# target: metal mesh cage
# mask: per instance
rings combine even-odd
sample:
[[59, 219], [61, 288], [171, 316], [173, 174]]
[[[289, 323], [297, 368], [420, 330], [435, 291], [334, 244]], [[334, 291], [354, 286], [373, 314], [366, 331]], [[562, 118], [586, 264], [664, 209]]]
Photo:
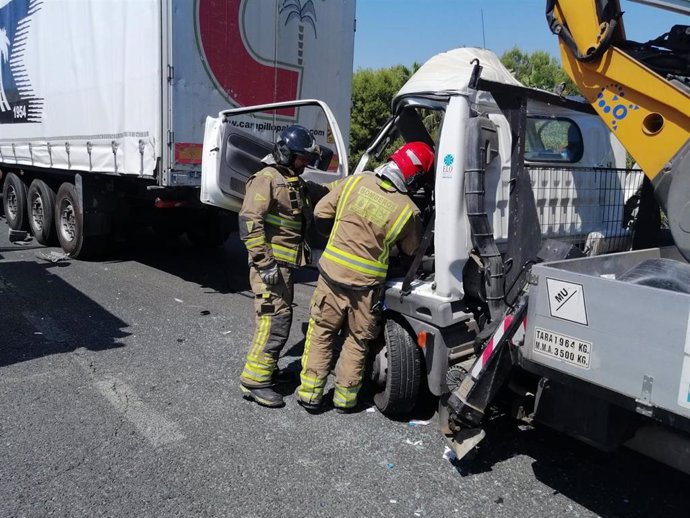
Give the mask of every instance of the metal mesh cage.
[[630, 247], [632, 240], [632, 227], [638, 193], [645, 175], [640, 169], [538, 167], [526, 165], [525, 169], [530, 175], [540, 224], [543, 237], [569, 241], [591, 255], [624, 250]]

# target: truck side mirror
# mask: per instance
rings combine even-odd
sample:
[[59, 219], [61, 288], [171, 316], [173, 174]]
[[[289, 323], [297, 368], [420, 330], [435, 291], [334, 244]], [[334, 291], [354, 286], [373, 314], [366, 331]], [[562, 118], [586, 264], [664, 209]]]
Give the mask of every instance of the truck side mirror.
[[316, 168], [323, 171], [327, 171], [332, 159], [334, 155], [334, 151], [326, 146], [320, 146], [321, 152], [320, 158], [312, 165]]

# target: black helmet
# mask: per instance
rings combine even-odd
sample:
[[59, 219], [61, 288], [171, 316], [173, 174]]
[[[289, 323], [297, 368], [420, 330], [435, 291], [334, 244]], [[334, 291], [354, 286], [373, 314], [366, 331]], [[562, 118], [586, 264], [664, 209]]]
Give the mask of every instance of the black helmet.
[[292, 166], [296, 155], [303, 156], [307, 158], [310, 163], [320, 156], [320, 148], [306, 128], [300, 125], [292, 125], [283, 130], [280, 134], [274, 146], [273, 155], [276, 163], [286, 166]]

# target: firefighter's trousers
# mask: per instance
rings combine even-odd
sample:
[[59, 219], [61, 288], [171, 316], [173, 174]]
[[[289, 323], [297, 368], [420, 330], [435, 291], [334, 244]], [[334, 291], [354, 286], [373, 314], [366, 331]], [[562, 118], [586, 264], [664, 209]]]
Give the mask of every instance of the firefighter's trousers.
[[256, 328], [253, 339], [240, 380], [242, 385], [251, 388], [260, 388], [272, 386], [272, 376], [276, 368], [279, 355], [288, 338], [292, 321], [292, 304], [294, 292], [293, 269], [280, 266], [280, 279], [277, 285], [271, 286], [264, 284], [255, 266], [250, 266], [250, 283], [255, 299], [256, 321]]
[[333, 400], [334, 406], [342, 408], [351, 408], [356, 405], [358, 392], [362, 384], [363, 373], [369, 342], [377, 337], [379, 324], [381, 287], [359, 290], [347, 289], [330, 283], [321, 276], [318, 281], [311, 303], [310, 317], [302, 360], [301, 383], [297, 393], [298, 399], [308, 404], [319, 404], [322, 398], [333, 355], [334, 342], [340, 329], [344, 329], [345, 338], [340, 356], [336, 366], [336, 376]]

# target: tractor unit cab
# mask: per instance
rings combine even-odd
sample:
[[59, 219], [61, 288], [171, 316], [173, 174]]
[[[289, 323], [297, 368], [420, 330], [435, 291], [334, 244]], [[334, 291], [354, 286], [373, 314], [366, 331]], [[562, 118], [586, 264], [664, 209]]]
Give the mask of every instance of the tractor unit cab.
[[[565, 242], [570, 253], [591, 254], [624, 250], [631, 246], [633, 222], [631, 206], [642, 184], [643, 172], [626, 168], [626, 151], [587, 104], [541, 90], [527, 88], [518, 82], [491, 51], [473, 48], [460, 48], [433, 57], [412, 76], [393, 101], [393, 114], [360, 161], [355, 172], [372, 169], [403, 141], [421, 140], [432, 146], [436, 154], [434, 176], [414, 197], [424, 214], [425, 240], [412, 264], [399, 264], [399, 279], [389, 282], [385, 300], [387, 311], [385, 342], [374, 360], [373, 376], [383, 389], [375, 402], [384, 413], [406, 411], [414, 406], [421, 379], [425, 379], [431, 392], [439, 397], [449, 393], [457, 370], [480, 351], [481, 336], [498, 321], [524, 281], [525, 268], [534, 262], [545, 239]], [[414, 366], [403, 375], [395, 370]]]

